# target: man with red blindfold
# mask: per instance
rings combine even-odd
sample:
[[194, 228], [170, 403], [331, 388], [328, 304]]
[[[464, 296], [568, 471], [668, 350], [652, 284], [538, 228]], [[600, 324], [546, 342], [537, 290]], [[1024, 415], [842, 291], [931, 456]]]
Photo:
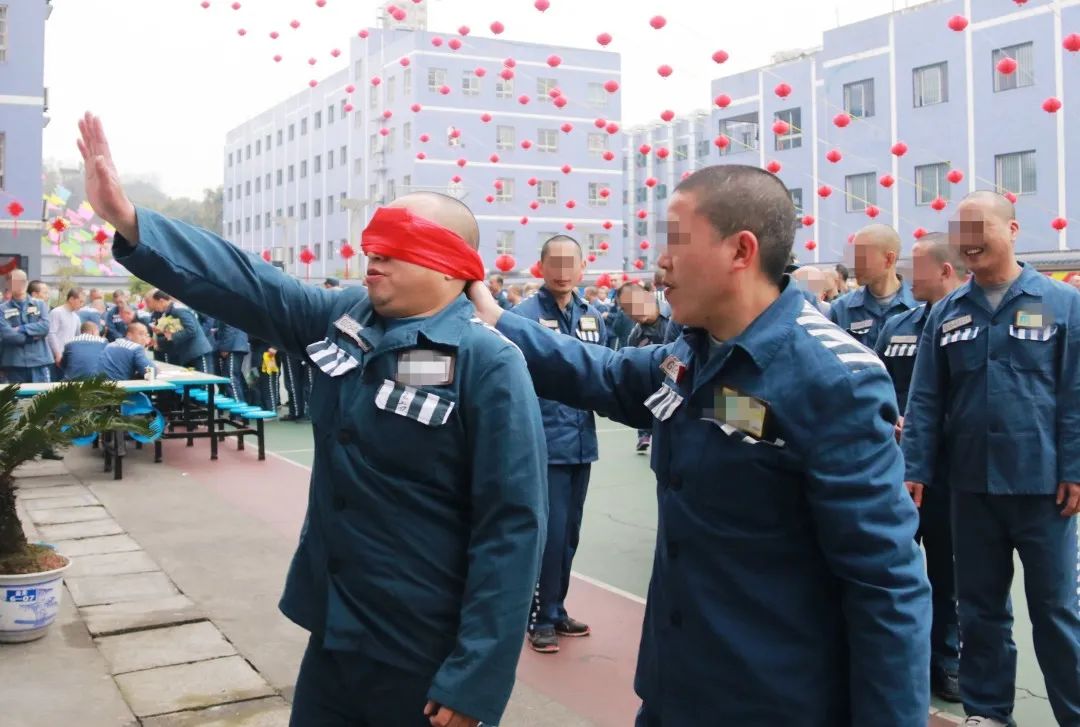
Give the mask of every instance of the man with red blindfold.
[[131, 205], [120, 184], [99, 119], [88, 114], [80, 125], [88, 197], [96, 212], [115, 226], [114, 255], [132, 273], [180, 296], [198, 309], [293, 354], [307, 355], [317, 371], [310, 406], [316, 444], [307, 516], [280, 606], [288, 618], [312, 633], [296, 685], [292, 722], [294, 726], [461, 727], [498, 723], [509, 699], [538, 571], [546, 523], [546, 450], [538, 405], [523, 357], [511, 343], [478, 320], [463, 293], [466, 282], [484, 279], [475, 218], [460, 201], [431, 192], [409, 195], [376, 212], [361, 242], [368, 259], [367, 287], [334, 292], [306, 285], [212, 234]]

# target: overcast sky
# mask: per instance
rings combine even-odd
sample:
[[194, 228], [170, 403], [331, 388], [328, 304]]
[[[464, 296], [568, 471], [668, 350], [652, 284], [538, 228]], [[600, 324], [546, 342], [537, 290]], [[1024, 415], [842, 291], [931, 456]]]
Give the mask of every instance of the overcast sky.
[[[223, 178], [222, 151], [226, 130], [348, 64], [347, 44], [360, 28], [374, 25], [380, 3], [369, 0], [330, 0], [320, 9], [314, 0], [243, 0], [240, 11], [230, 9], [231, 0], [211, 0], [210, 10], [201, 9], [199, 0], [53, 0], [55, 10], [47, 24], [45, 81], [50, 90], [51, 124], [45, 129], [45, 159], [75, 163], [76, 119], [87, 108], [103, 116], [120, 173], [154, 176], [167, 194], [200, 197], [202, 188], [220, 185]], [[709, 107], [711, 79], [767, 64], [775, 51], [818, 46], [826, 29], [918, 3], [914, 0], [696, 0], [550, 0], [551, 6], [543, 15], [533, 7], [534, 0], [422, 0], [429, 3], [429, 30], [451, 34], [463, 23], [479, 35], [490, 35], [489, 25], [497, 19], [506, 26], [503, 38], [597, 49], [595, 37], [603, 31], [615, 37], [608, 49], [623, 53], [623, 126], [654, 122], [665, 107], [681, 113]], [[659, 13], [669, 20], [665, 30], [653, 31], [648, 20]], [[731, 59], [721, 67], [710, 59], [716, 49], [726, 49]], [[659, 64], [671, 65], [676, 72], [665, 81], [654, 72]], [[335, 60], [329, 54], [336, 46], [347, 52]], [[292, 18], [302, 22], [297, 32], [287, 28]], [[283, 37], [273, 42], [267, 35], [276, 28]], [[320, 59], [314, 70], [305, 61], [311, 56]], [[287, 60], [275, 65], [273, 53], [281, 53]], [[241, 26], [249, 32], [243, 38], [236, 33]]]

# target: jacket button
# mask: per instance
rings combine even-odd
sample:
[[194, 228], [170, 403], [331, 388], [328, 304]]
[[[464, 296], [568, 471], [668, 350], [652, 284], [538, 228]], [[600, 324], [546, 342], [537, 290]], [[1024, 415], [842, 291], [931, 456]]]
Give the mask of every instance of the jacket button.
[[679, 548], [678, 547], [678, 543], [674, 541], [669, 541], [667, 545], [667, 550], [669, 558], [674, 559], [678, 557]]
[[678, 475], [672, 475], [669, 480], [670, 489], [677, 491], [682, 489], [682, 478]]
[[346, 445], [352, 442], [352, 434], [350, 430], [346, 429], [340, 429], [337, 434], [337, 440], [339, 444]]
[[346, 499], [342, 496], [335, 496], [332, 503], [334, 511], [341, 511], [346, 509]]
[[341, 561], [337, 558], [332, 557], [328, 560], [327, 567], [327, 571], [331, 574], [335, 574], [339, 572], [341, 567]]
[[681, 612], [676, 611], [671, 614], [670, 619], [671, 625], [677, 628], [682, 626], [682, 621]]

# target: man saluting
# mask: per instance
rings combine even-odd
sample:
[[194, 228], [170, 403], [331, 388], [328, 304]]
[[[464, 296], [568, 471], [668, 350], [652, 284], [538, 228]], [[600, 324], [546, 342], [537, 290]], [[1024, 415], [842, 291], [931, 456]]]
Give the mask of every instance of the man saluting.
[[463, 291], [467, 281], [484, 279], [476, 222], [468, 208], [451, 198], [431, 193], [411, 194], [376, 212], [361, 241], [368, 260], [367, 290], [328, 291], [303, 284], [210, 233], [133, 206], [120, 186], [100, 120], [88, 114], [80, 125], [88, 198], [98, 214], [115, 226], [114, 256], [132, 273], [182, 297], [198, 309], [297, 355], [307, 355], [317, 370], [311, 401], [315, 454], [307, 515], [281, 603], [282, 612], [312, 634], [297, 680], [292, 725], [469, 727], [498, 722], [509, 698], [536, 579], [546, 524], [545, 446], [538, 406], [520, 351], [477, 319]]

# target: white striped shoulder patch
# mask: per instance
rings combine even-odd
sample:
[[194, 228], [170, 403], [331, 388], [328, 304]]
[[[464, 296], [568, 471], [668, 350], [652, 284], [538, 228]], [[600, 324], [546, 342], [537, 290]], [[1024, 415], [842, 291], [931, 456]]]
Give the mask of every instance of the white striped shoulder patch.
[[676, 391], [667, 385], [663, 385], [643, 403], [654, 415], [660, 421], [665, 421], [670, 418], [682, 403], [684, 398]]
[[432, 427], [445, 424], [454, 408], [454, 401], [386, 379], [376, 395], [375, 404], [381, 410], [411, 419]]
[[807, 302], [796, 321], [824, 347], [829, 350], [850, 370], [854, 372], [873, 367], [885, 367], [875, 352], [860, 343], [838, 326], [825, 317], [818, 309]]
[[470, 319], [471, 323], [476, 324], [493, 333], [520, 353], [521, 353], [520, 348], [510, 339], [494, 327], [488, 324], [479, 318], [475, 317]]

